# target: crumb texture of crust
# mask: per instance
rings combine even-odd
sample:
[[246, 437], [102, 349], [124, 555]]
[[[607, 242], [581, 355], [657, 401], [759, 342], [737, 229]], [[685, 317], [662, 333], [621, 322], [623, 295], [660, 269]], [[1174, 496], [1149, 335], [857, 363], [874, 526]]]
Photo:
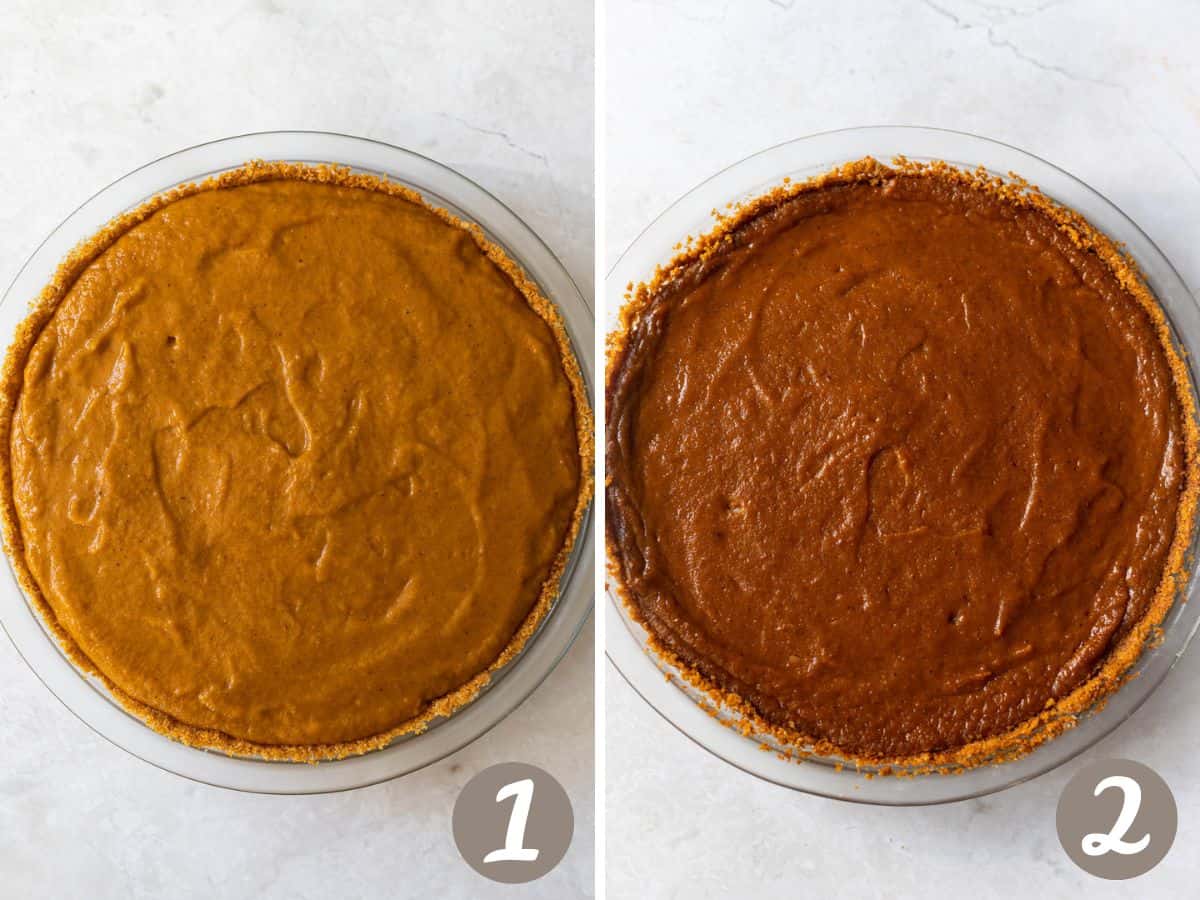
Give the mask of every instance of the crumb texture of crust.
[[[61, 263], [18, 327], [5, 359], [0, 404], [0, 475], [3, 539], [20, 586], [68, 656], [79, 668], [99, 680], [124, 707], [155, 730], [185, 744], [245, 757], [304, 762], [339, 759], [385, 747], [399, 737], [419, 734], [475, 699], [498, 670], [517, 658], [554, 606], [569, 558], [579, 538], [592, 496], [593, 419], [585, 384], [561, 314], [522, 268], [478, 227], [426, 202], [418, 192], [394, 181], [335, 165], [313, 165], [255, 160], [196, 183], [182, 184], [115, 218], [95, 234], [79, 243]], [[223, 190], [277, 181], [314, 183], [371, 192], [416, 204], [450, 227], [462, 231], [549, 329], [551, 354], [561, 365], [574, 418], [574, 443], [578, 453], [578, 474], [564, 534], [531, 606], [496, 656], [464, 682], [421, 704], [418, 713], [367, 737], [323, 743], [260, 742], [231, 735], [218, 728], [190, 724], [128, 694], [84, 651], [50, 604], [31, 570], [14, 492], [14, 424], [19, 410], [26, 369], [38, 340], [82, 275], [124, 236], [180, 200]], [[295, 433], [272, 436], [286, 453], [307, 441], [306, 422]], [[176, 338], [170, 334], [165, 343], [174, 350]]]
[[[1162, 574], [1139, 619], [1122, 624], [1122, 636], [1092, 666], [1090, 677], [1003, 732], [934, 751], [893, 755], [856, 752], [839, 743], [769, 719], [757, 703], [708, 676], [677, 651], [678, 634], [643, 608], [642, 598], [635, 597], [624, 574], [627, 566], [638, 572], [655, 561], [622, 557], [628, 544], [639, 548], [646, 522], [634, 519], [614, 526], [613, 498], [609, 494], [606, 541], [608, 580], [625, 612], [647, 631], [649, 648], [673, 678], [707, 698], [703, 704], [713, 716], [786, 759], [800, 761], [816, 756], [836, 758], [872, 774], [909, 775], [962, 772], [970, 768], [1018, 759], [1074, 726], [1083, 715], [1096, 710], [1131, 677], [1131, 669], [1144, 651], [1162, 640], [1162, 624], [1188, 577], [1187, 551], [1195, 526], [1198, 480], [1196, 411], [1188, 368], [1173, 341], [1165, 314], [1133, 261], [1114, 241], [1090, 225], [1081, 215], [1052, 200], [1014, 173], [1003, 179], [983, 169], [966, 170], [941, 161], [918, 163], [899, 156], [889, 165], [867, 157], [799, 182], [786, 179], [772, 191], [713, 213], [717, 223], [708, 233], [681, 241], [676, 257], [657, 267], [645, 283], [627, 285], [616, 328], [606, 336], [605, 395], [608, 434], [606, 452], [612, 455], [614, 444], [629, 437], [614, 431], [614, 419], [621, 419], [625, 410], [614, 410], [626, 366], [638, 366], [640, 329], [652, 317], [664, 317], [659, 299], [696, 282], [696, 273], [737, 246], [740, 232], [791, 201], [826, 188], [864, 184], [884, 187], [902, 176], [927, 177], [1017, 208], [1042, 213], [1079, 253], [1100, 261], [1128, 296], [1144, 311], [1165, 358], [1171, 388], [1180, 412], [1178, 433], [1182, 438], [1182, 474], [1172, 536], [1163, 554]], [[605, 488], [611, 492], [615, 475], [610, 459]], [[641, 547], [636, 554], [656, 552]]]

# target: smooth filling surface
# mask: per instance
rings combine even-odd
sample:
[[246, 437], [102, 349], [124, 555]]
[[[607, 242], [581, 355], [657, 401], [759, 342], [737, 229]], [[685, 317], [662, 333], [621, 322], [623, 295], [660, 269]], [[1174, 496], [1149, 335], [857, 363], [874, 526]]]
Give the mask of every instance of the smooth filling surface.
[[571, 525], [582, 478], [572, 392], [552, 330], [470, 236], [414, 202], [366, 189], [280, 180], [197, 193], [168, 204], [122, 236], [81, 273], [27, 355], [11, 436], [12, 495], [30, 572], [59, 622], [91, 662], [127, 695], [184, 723], [263, 745], [351, 742], [393, 728], [490, 666], [532, 609]]
[[1185, 478], [1181, 407], [1164, 347], [1150, 317], [1099, 257], [1078, 248], [1048, 215], [932, 175], [901, 174], [880, 183], [837, 184], [802, 193], [737, 228], [732, 240], [657, 288], [629, 331], [608, 383], [609, 540], [629, 601], [664, 646], [719, 687], [747, 699], [764, 719], [865, 758], [897, 758], [960, 746], [1010, 730], [1084, 682], [1147, 609], [1161, 584]]

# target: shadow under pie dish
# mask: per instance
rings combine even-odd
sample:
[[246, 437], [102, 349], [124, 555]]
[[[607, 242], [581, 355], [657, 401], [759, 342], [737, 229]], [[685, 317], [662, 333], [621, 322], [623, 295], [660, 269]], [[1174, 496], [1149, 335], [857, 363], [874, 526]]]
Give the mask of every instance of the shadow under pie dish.
[[178, 187], [117, 218], [70, 255], [17, 332], [5, 368], [3, 474], [6, 541], [20, 583], [71, 658], [151, 727], [186, 743], [259, 757], [304, 760], [341, 757], [374, 749], [466, 704], [528, 640], [549, 611], [590, 495], [590, 416], [580, 375], [558, 312], [515, 263], [477, 228], [425, 204], [417, 193], [392, 182], [334, 167], [252, 163], [198, 184]]
[[870, 158], [744, 203], [631, 294], [610, 344], [607, 381], [608, 543], [615, 583], [628, 614], [648, 631], [650, 648], [711, 697], [738, 712], [743, 728], [787, 747], [871, 766], [952, 769], [1019, 757], [1115, 691], [1173, 603], [1192, 529], [1195, 497], [1195, 424], [1190, 383], [1157, 303], [1113, 242], [1030, 187], [937, 163], [883, 166]]

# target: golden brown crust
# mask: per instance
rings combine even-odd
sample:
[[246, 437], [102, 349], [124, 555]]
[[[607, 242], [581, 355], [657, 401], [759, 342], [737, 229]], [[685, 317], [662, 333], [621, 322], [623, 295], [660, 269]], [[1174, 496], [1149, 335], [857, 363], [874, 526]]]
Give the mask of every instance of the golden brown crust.
[[[488, 684], [495, 672], [513, 660], [536, 632], [554, 604], [566, 564], [577, 539], [592, 495], [593, 419], [584, 382], [561, 315], [524, 271], [474, 223], [464, 222], [447, 211], [428, 204], [415, 190], [381, 177], [359, 173], [338, 165], [306, 165], [256, 160], [196, 183], [181, 184], [118, 216], [72, 250], [32, 304], [30, 313], [19, 325], [4, 362], [0, 385], [0, 518], [5, 546], [21, 586], [70, 659], [80, 668], [100, 680], [121, 705], [162, 734], [188, 745], [266, 759], [311, 762], [342, 758], [382, 748], [400, 736], [417, 734], [427, 729], [435, 719], [449, 715], [473, 700]], [[315, 745], [266, 745], [234, 737], [219, 731], [191, 726], [141, 702], [121, 690], [93, 663], [59, 622], [29, 570], [14, 501], [11, 453], [12, 422], [22, 387], [25, 361], [37, 338], [81, 273], [122, 235], [170, 203], [196, 193], [280, 179], [306, 181], [380, 192], [423, 206], [450, 225], [468, 232], [478, 247], [507, 276], [535, 312], [552, 330], [573, 398], [580, 469], [578, 496], [568, 531], [534, 605], [506, 647], [487, 668], [456, 689], [428, 703], [420, 714], [380, 734], [353, 741]]]
[[1172, 343], [1166, 316], [1132, 260], [1116, 244], [1077, 213], [1058, 204], [1012, 172], [1008, 181], [979, 168], [970, 172], [941, 161], [917, 163], [898, 156], [889, 167], [868, 156], [798, 183], [786, 178], [777, 188], [743, 203], [729, 205], [726, 212], [712, 211], [717, 225], [709, 232], [676, 245], [677, 255], [665, 265], [657, 267], [648, 283], [628, 284], [617, 327], [606, 339], [606, 405], [611, 406], [613, 380], [626, 356], [628, 341], [640, 316], [662, 290], [689, 268], [728, 247], [739, 227], [800, 194], [833, 185], [863, 182], [879, 183], [899, 175], [919, 175], [944, 179], [1021, 207], [1036, 209], [1047, 215], [1074, 245], [1100, 259], [1148, 315], [1166, 355], [1181, 408], [1185, 441], [1185, 481], [1176, 516], [1176, 527], [1160, 584], [1147, 612], [1107, 656], [1097, 672], [1072, 692], [1003, 734], [941, 751], [896, 758], [859, 756], [831, 743], [767, 721], [743, 696], [723, 690], [676, 654], [653, 632], [623, 583], [613, 533], [606, 534], [609, 575], [625, 611], [647, 631], [649, 648], [674, 671], [668, 674], [700, 692], [706, 712], [787, 759], [801, 760], [816, 756], [834, 757], [873, 774], [915, 775], [931, 772], [952, 773], [1018, 758], [1074, 726], [1082, 714], [1098, 709], [1131, 676], [1130, 669], [1145, 649], [1162, 640], [1161, 625], [1187, 578], [1185, 554], [1194, 528], [1200, 484], [1200, 465], [1197, 460], [1200, 433], [1187, 365]]

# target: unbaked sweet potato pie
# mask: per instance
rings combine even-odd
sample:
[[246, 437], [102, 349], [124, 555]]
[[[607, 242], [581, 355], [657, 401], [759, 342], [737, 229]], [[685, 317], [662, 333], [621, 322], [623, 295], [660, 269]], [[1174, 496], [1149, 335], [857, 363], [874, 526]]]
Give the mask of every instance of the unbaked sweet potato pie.
[[5, 368], [2, 474], [7, 549], [25, 589], [76, 663], [101, 678], [124, 704], [156, 728], [181, 740], [243, 754], [310, 760], [368, 751], [470, 701], [495, 669], [514, 656], [548, 612], [590, 494], [591, 419], [580, 376], [558, 313], [499, 246], [397, 184], [335, 168], [255, 163], [202, 183], [177, 189], [116, 220], [70, 255], [19, 331]]

